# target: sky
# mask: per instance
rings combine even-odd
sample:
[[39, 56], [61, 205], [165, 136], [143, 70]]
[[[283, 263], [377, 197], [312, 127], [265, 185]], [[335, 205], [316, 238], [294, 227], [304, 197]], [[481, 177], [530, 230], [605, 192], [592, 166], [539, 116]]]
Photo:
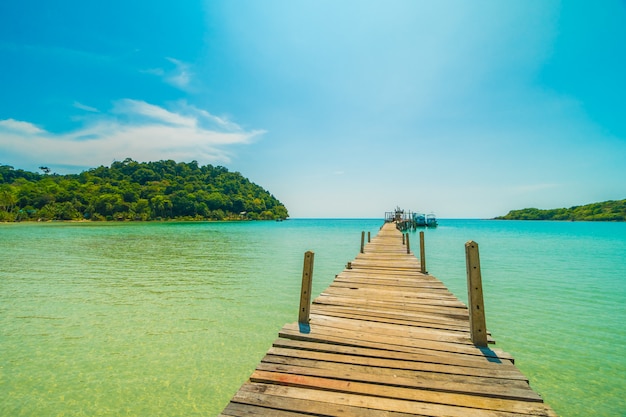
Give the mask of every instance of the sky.
[[436, 215], [441, 218], [490, 218], [525, 207], [556, 208], [626, 198], [626, 0], [581, 1], [475, 0], [471, 1], [369, 0], [184, 0], [89, 1], [7, 0], [0, 2], [0, 164], [35, 172], [43, 165], [60, 174], [75, 173], [130, 158], [140, 162], [167, 160], [226, 166], [265, 188], [286, 205], [292, 218], [378, 218], [397, 207]]

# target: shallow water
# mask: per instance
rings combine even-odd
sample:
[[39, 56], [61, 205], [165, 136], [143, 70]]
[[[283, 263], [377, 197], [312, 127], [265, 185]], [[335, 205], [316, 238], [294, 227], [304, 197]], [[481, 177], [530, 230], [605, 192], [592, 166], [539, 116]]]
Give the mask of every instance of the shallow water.
[[[375, 234], [381, 224], [381, 220], [293, 220], [282, 222], [190, 223], [61, 223], [0, 225], [0, 416], [136, 416], [217, 415], [263, 356], [283, 324], [297, 320], [303, 254], [307, 250], [315, 250], [314, 293], [320, 293], [359, 251], [361, 229]], [[626, 291], [626, 223], [520, 222], [443, 219], [438, 228], [425, 230], [428, 271], [445, 282], [459, 298], [466, 300], [464, 242], [471, 239], [479, 242], [488, 327], [501, 348], [513, 354], [532, 385], [560, 415], [623, 415], [626, 411], [625, 355]]]

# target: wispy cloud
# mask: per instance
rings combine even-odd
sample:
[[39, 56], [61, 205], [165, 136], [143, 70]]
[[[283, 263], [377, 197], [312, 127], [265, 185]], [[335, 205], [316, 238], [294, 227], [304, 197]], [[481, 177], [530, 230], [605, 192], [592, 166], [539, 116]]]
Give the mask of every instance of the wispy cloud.
[[192, 75], [190, 71], [190, 66], [182, 61], [172, 58], [168, 57], [167, 60], [175, 65], [175, 69], [166, 77], [166, 81], [172, 85], [181, 89], [185, 90], [189, 87]]
[[116, 101], [113, 111], [113, 113], [126, 116], [133, 118], [146, 118], [148, 121], [182, 127], [187, 127], [194, 128], [197, 124], [197, 118], [182, 115], [159, 106], [153, 105], [143, 101], [127, 99]]
[[191, 65], [180, 60], [170, 57], [164, 58], [173, 65], [173, 68], [167, 69], [158, 67], [142, 70], [141, 72], [154, 75], [163, 79], [163, 81], [183, 91], [188, 91], [191, 89], [193, 73], [191, 69]]
[[12, 119], [6, 119], [4, 120], [0, 120], [0, 132], [4, 130], [10, 133], [20, 135], [37, 135], [45, 132], [33, 124], [28, 122], [20, 121]]
[[100, 112], [97, 108], [86, 105], [81, 103], [77, 101], [76, 100], [73, 104], [74, 107], [79, 109], [94, 113], [98, 113]]
[[0, 120], [0, 153], [11, 156], [12, 161], [4, 161], [23, 167], [19, 162], [26, 161], [30, 164], [45, 163], [49, 165], [86, 167], [90, 166], [107, 165], [114, 159], [132, 158], [141, 161], [168, 159], [183, 161], [197, 160], [202, 163], [228, 163], [232, 157], [230, 146], [250, 143], [255, 137], [264, 133], [260, 130], [247, 131], [235, 124], [212, 115], [208, 112], [185, 103], [176, 103], [171, 106], [176, 109], [169, 109], [138, 100], [123, 99], [115, 103], [111, 112], [107, 114], [95, 114], [86, 119], [82, 127], [71, 132], [59, 133], [48, 132], [28, 122], [11, 119]]

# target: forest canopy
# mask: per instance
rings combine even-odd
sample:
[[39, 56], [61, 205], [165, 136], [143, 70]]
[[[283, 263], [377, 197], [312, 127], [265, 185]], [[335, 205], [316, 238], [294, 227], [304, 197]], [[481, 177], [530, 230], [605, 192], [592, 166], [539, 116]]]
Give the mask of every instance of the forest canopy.
[[613, 200], [579, 206], [574, 206], [569, 208], [547, 209], [528, 208], [519, 210], [512, 210], [505, 216], [496, 217], [496, 219], [505, 220], [557, 220], [580, 221], [626, 221], [626, 199], [624, 200]]
[[250, 181], [237, 172], [231, 172], [223, 166], [199, 166], [196, 160], [188, 163], [165, 160], [154, 162], [137, 162], [128, 158], [123, 161], [113, 162], [110, 167], [101, 166], [76, 174], [63, 175], [51, 174], [47, 167], [40, 167], [42, 174], [30, 172], [0, 164], [0, 221], [47, 220], [92, 220], [96, 221], [115, 220], [137, 220], [141, 221], [170, 219], [191, 220], [229, 220], [242, 219], [261, 220], [284, 219], [289, 216], [285, 206], [266, 190]]

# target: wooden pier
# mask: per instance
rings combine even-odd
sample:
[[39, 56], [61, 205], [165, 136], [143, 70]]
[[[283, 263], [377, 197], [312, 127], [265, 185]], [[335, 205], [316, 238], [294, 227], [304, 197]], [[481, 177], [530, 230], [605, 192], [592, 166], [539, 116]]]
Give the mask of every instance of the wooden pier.
[[[361, 252], [321, 295], [310, 304], [301, 304], [299, 322], [285, 325], [274, 343], [248, 380], [233, 397], [220, 416], [265, 416], [288, 417], [307, 415], [371, 417], [388, 416], [511, 416], [515, 415], [556, 416], [554, 412], [530, 387], [527, 379], [515, 366], [510, 354], [474, 341], [470, 328], [470, 311], [436, 278], [428, 274], [410, 249], [409, 242], [393, 223], [386, 223], [370, 243], [362, 244]], [[312, 260], [308, 272], [305, 258], [303, 299], [309, 291]]]

